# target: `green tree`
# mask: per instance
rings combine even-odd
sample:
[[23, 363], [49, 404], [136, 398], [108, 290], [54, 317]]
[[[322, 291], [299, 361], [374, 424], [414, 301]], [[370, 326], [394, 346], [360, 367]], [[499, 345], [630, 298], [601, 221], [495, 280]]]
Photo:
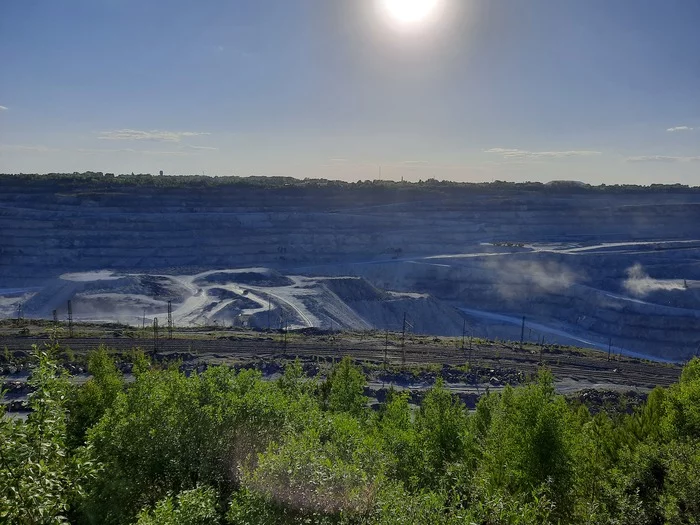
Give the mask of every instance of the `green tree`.
[[697, 441], [677, 444], [670, 448], [666, 463], [666, 472], [664, 492], [661, 501], [664, 511], [664, 519], [669, 525], [700, 524], [700, 440]]
[[320, 417], [300, 433], [289, 433], [280, 444], [273, 443], [264, 454], [260, 455], [256, 466], [243, 476], [243, 486], [249, 491], [263, 496], [266, 501], [274, 503], [288, 515], [303, 517], [318, 515], [339, 517], [344, 516], [366, 516], [372, 511], [380, 481], [383, 477], [384, 464], [382, 446], [366, 429], [361, 421], [347, 413], [337, 413]]
[[333, 368], [324, 385], [323, 392], [328, 409], [337, 412], [347, 412], [357, 416], [363, 413], [366, 409], [367, 398], [364, 395], [364, 388], [366, 384], [366, 379], [359, 367], [353, 364], [352, 360], [346, 356]]
[[216, 525], [219, 521], [219, 514], [217, 508], [217, 494], [213, 488], [197, 488], [182, 492], [175, 497], [170, 496], [158, 502], [153, 510], [143, 510], [138, 516], [136, 525]]
[[72, 455], [66, 444], [66, 396], [68, 385], [64, 373], [50, 357], [57, 349], [56, 345], [45, 350], [34, 349], [38, 362], [28, 383], [35, 389], [30, 395], [31, 412], [25, 422], [5, 417], [3, 408], [0, 414], [0, 517], [3, 523], [22, 524], [48, 524], [68, 522], [68, 517], [78, 498], [82, 497], [85, 485], [95, 470], [86, 450]]
[[422, 460], [419, 466], [419, 475], [423, 480], [423, 486], [435, 485], [449, 464], [459, 462], [470, 467], [473, 458], [472, 451], [473, 440], [470, 434], [466, 409], [463, 403], [446, 389], [440, 378], [427, 393], [422, 403], [416, 419], [416, 425], [418, 437], [422, 452]]
[[695, 358], [684, 367], [679, 383], [670, 388], [665, 396], [663, 430], [668, 438], [700, 438], [700, 358]]
[[399, 480], [408, 485], [416, 485], [422, 457], [421, 446], [416, 429], [413, 423], [411, 409], [408, 402], [408, 394], [390, 391], [379, 412], [375, 425], [375, 431], [378, 437], [383, 442], [382, 447], [386, 452], [387, 473], [391, 478]]
[[117, 368], [114, 361], [105, 348], [101, 346], [98, 350], [88, 354], [88, 372], [93, 376], [85, 384], [73, 390], [68, 403], [69, 416], [67, 426], [70, 446], [75, 447], [84, 443], [87, 430], [97, 423], [104, 414], [113, 404], [117, 396], [124, 389], [124, 383], [122, 375]]
[[563, 397], [555, 394], [552, 374], [544, 369], [539, 374], [537, 383], [514, 389], [507, 387], [500, 396], [500, 401], [493, 414], [480, 470], [490, 490], [528, 499], [535, 492], [546, 486], [545, 494], [555, 503], [559, 515], [563, 517], [570, 508], [570, 498], [574, 474], [574, 447], [572, 414]]
[[188, 378], [176, 369], [142, 371], [125, 392], [119, 393], [112, 407], [88, 433], [88, 442], [93, 448], [95, 455], [105, 466], [104, 474], [95, 482], [85, 509], [92, 521], [102, 523], [122, 523], [131, 519], [138, 508], [151, 508], [160, 500], [171, 494], [193, 489], [200, 485], [212, 486], [223, 494], [228, 494], [238, 485], [238, 469], [287, 427], [287, 417], [292, 411], [288, 402], [275, 384], [262, 381], [260, 373], [253, 371], [236, 372], [225, 367], [211, 367], [201, 375], [195, 374]]

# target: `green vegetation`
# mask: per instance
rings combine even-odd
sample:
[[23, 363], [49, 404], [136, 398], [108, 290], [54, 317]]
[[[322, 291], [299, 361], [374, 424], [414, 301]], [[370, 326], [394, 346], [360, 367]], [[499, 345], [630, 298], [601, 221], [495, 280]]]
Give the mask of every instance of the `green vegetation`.
[[80, 386], [71, 386], [55, 359], [61, 352], [56, 346], [36, 351], [30, 416], [24, 421], [4, 416], [0, 420], [0, 523], [78, 523], [161, 525], [238, 524], [531, 524], [554, 523], [597, 524], [688, 524], [700, 522], [700, 359], [687, 364], [679, 383], [668, 389], [656, 389], [634, 413], [591, 416], [585, 406], [571, 406], [554, 391], [552, 374], [542, 369], [534, 382], [483, 397], [473, 414], [438, 381], [417, 408], [411, 406], [406, 395], [393, 391], [376, 411], [369, 408], [364, 393], [366, 380], [359, 367], [346, 357], [323, 379], [308, 378], [299, 363], [291, 363], [277, 381], [264, 381], [258, 371], [214, 367], [188, 377], [175, 366], [159, 368], [142, 355], [134, 355], [134, 381], [126, 382], [104, 348], [87, 357], [92, 379]]

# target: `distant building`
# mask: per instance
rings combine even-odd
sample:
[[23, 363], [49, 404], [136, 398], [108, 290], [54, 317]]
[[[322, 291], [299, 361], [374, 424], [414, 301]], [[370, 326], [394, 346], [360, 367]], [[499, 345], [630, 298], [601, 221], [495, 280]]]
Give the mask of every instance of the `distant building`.
[[163, 170], [160, 170], [159, 173], [160, 176], [163, 176]]

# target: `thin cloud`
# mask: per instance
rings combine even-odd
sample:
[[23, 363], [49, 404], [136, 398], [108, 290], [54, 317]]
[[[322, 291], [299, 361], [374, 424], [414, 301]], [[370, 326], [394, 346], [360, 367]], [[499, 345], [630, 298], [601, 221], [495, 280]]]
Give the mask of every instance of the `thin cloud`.
[[680, 162], [684, 157], [671, 156], [655, 155], [650, 156], [638, 156], [626, 158], [627, 162], [640, 163], [667, 163]]
[[9, 108], [5, 106], [0, 105], [0, 111], [7, 111]]
[[399, 163], [399, 166], [410, 167], [426, 167], [430, 165], [427, 161], [415, 160], [407, 160]]
[[675, 132], [692, 131], [696, 128], [693, 127], [685, 126], [675, 126], [677, 127], [672, 127], [667, 129], [666, 131], [669, 132]]
[[89, 148], [81, 148], [76, 151], [81, 153], [90, 154], [114, 153], [127, 154], [150, 155], [171, 156], [181, 156], [194, 155], [194, 152], [188, 151], [182, 149], [178, 150], [140, 150], [131, 148], [113, 149]]
[[187, 148], [195, 150], [210, 151], [217, 151], [220, 149], [216, 147], [204, 146], [196, 146], [187, 144], [183, 145]]
[[437, 163], [428, 161], [416, 160], [408, 160], [392, 165], [388, 165], [391, 167], [407, 169], [414, 171], [421, 170], [458, 170], [456, 171], [474, 169], [474, 166], [458, 164]]
[[198, 151], [218, 151], [218, 148], [205, 146], [194, 146], [186, 144], [178, 144], [178, 150], [145, 150], [130, 148], [78, 148], [76, 151], [80, 153], [89, 154], [99, 154], [104, 153], [108, 154], [121, 153], [172, 156], [179, 156], [194, 155]]
[[633, 163], [666, 163], [689, 162], [695, 162], [700, 161], [700, 156], [674, 156], [654, 155], [649, 156], [642, 156], [628, 157], [625, 161]]
[[180, 150], [173, 151], [155, 150], [144, 150], [139, 152], [146, 155], [167, 156], [184, 156], [191, 155], [194, 153]]
[[137, 151], [131, 148], [114, 149], [100, 148], [78, 148], [76, 151], [80, 153], [94, 154], [103, 153], [136, 153]]
[[56, 148], [51, 148], [46, 146], [40, 145], [0, 145], [0, 152], [26, 152], [43, 153], [56, 152], [60, 150]]
[[575, 157], [580, 157], [597, 156], [603, 153], [599, 151], [582, 150], [548, 151], [532, 151], [519, 149], [505, 148], [492, 148], [485, 151], [485, 153], [497, 154], [507, 159], [530, 160], [557, 159]]
[[98, 138], [101, 140], [117, 140], [140, 141], [173, 142], [180, 142], [185, 137], [193, 137], [197, 136], [210, 135], [210, 133], [203, 132], [175, 131], [171, 131], [155, 130], [147, 131], [128, 129], [119, 129], [121, 130], [104, 131], [100, 132]]

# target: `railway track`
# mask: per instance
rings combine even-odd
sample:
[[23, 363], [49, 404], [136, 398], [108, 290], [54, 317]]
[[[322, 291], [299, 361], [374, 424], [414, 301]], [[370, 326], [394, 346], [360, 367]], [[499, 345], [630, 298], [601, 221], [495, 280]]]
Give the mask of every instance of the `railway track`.
[[[456, 347], [453, 340], [440, 340], [426, 337], [407, 339], [404, 349], [393, 339], [388, 346], [383, 335], [375, 335], [340, 334], [335, 337], [309, 335], [302, 337], [296, 336], [285, 344], [280, 334], [260, 334], [256, 337], [238, 337], [234, 335], [215, 338], [179, 334], [175, 339], [160, 339], [157, 344], [157, 353], [188, 355], [207, 362], [242, 362], [261, 359], [317, 358], [329, 360], [348, 355], [357, 360], [381, 363], [386, 359], [393, 365], [423, 365], [427, 364], [456, 365], [472, 364], [487, 368], [512, 368], [527, 373], [535, 373], [542, 363], [549, 367], [557, 379], [568, 378], [594, 384], [614, 384], [648, 389], [658, 385], [664, 387], [678, 381], [681, 366], [651, 362], [618, 356], [609, 362], [605, 353], [555, 347], [546, 349], [541, 354], [538, 348], [526, 347], [522, 351], [515, 345], [504, 343], [473, 344], [471, 351]], [[103, 345], [118, 352], [126, 352], [136, 347], [148, 352], [154, 351], [154, 340], [109, 336], [62, 339], [59, 343], [77, 353], [83, 353]], [[31, 351], [33, 345], [41, 346], [50, 340], [45, 336], [0, 336], [0, 349], [6, 348], [10, 351]]]

